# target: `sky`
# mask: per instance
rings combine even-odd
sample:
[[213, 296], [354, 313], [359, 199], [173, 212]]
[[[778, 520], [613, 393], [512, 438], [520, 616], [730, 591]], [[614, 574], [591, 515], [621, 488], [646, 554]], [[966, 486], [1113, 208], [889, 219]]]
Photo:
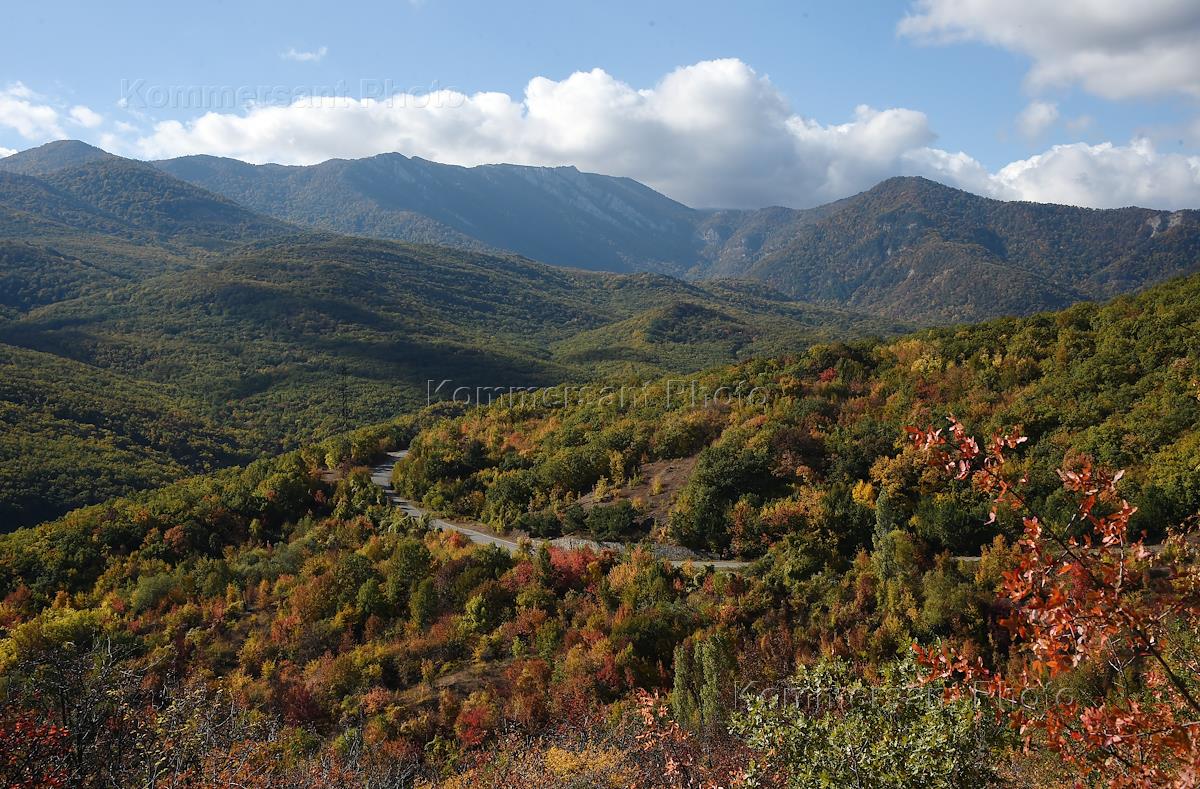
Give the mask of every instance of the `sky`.
[[740, 2], [414, 0], [268, 3], [261, 0], [159, 3], [9, 2], [0, 11], [8, 35], [0, 52], [0, 156], [60, 138], [81, 139], [118, 154], [151, 160], [204, 152], [255, 162], [301, 164], [394, 151], [452, 164], [510, 163], [562, 166], [634, 178], [696, 207], [811, 206], [853, 194], [893, 175], [922, 175], [987, 196], [1100, 207], [1136, 204], [1165, 209], [1200, 207], [1200, 3], [1195, 0], [1055, 0], [949, 0]]

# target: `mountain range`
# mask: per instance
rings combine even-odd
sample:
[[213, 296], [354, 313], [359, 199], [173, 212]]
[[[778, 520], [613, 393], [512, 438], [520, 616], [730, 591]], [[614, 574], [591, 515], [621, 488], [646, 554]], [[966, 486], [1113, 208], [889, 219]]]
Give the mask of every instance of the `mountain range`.
[[934, 324], [1056, 309], [1079, 300], [1101, 299], [1196, 269], [1200, 257], [1200, 212], [1131, 208], [1108, 210], [987, 199], [921, 178], [894, 177], [859, 195], [806, 211], [775, 207], [749, 211], [705, 211], [688, 208], [629, 179], [582, 173], [572, 167], [551, 168], [498, 165], [463, 168], [390, 153], [360, 160], [333, 160], [310, 166], [255, 165], [207, 156], [191, 156], [154, 163], [166, 172], [273, 217], [308, 227], [355, 235], [511, 251], [556, 265], [611, 271], [650, 271], [697, 280], [740, 278], [765, 282], [794, 298], [847, 307], [909, 321]]
[[[863, 193], [818, 208], [709, 211], [689, 208], [630, 179], [579, 172], [575, 167], [534, 167], [500, 164], [466, 168], [390, 153], [359, 160], [331, 160], [311, 166], [256, 165], [212, 156], [189, 156], [150, 163], [162, 172], [270, 218], [312, 230], [489, 252], [505, 251], [560, 266], [610, 272], [654, 272], [691, 280], [734, 278], [764, 282], [795, 299], [850, 308], [916, 323], [935, 324], [1054, 309], [1079, 300], [1101, 299], [1196, 269], [1200, 254], [1200, 212], [1128, 208], [1108, 210], [987, 199], [921, 178], [894, 177]], [[62, 181], [61, 171], [84, 165], [100, 168], [118, 158], [76, 141], [59, 141], [0, 160], [0, 171]]]
[[898, 177], [840, 202], [808, 210], [704, 211], [688, 208], [634, 181], [561, 168], [447, 166], [395, 154], [302, 167], [256, 165], [204, 156], [148, 163], [115, 156], [83, 143], [62, 140], [0, 160], [0, 413], [0, 527], [24, 526], [76, 506], [381, 420], [423, 403], [430, 379], [480, 386], [542, 385], [603, 379], [629, 381], [801, 350], [814, 343], [892, 334], [913, 326], [1029, 313], [1120, 293], [1199, 268], [1200, 216], [1196, 211], [1096, 210], [989, 200], [922, 179]]

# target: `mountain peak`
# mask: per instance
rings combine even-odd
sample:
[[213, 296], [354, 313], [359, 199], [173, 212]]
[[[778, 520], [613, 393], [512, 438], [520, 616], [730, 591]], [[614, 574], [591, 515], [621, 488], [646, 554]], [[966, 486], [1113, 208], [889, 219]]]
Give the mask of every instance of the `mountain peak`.
[[872, 194], [889, 194], [908, 193], [912, 194], [955, 193], [968, 194], [962, 190], [922, 176], [893, 176], [882, 181], [866, 192]]
[[99, 148], [78, 140], [58, 140], [19, 152], [0, 160], [0, 170], [26, 175], [39, 176], [82, 164], [117, 157]]

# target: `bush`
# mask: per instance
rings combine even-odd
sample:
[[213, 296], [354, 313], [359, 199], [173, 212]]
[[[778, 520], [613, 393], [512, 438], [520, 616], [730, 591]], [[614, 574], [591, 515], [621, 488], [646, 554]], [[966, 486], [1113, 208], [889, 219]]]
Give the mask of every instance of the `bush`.
[[623, 500], [612, 505], [593, 507], [587, 515], [586, 522], [587, 530], [601, 540], [617, 540], [632, 534], [640, 524], [637, 513], [631, 503]]
[[[963, 789], [996, 785], [995, 765], [1002, 731], [992, 715], [979, 713], [969, 700], [947, 704], [938, 692], [913, 693], [916, 674], [910, 661], [885, 667], [881, 677], [867, 684], [843, 662], [825, 662], [802, 668], [793, 679], [788, 698], [761, 696], [747, 698], [747, 712], [736, 714], [731, 729], [753, 747], [772, 750], [775, 764], [784, 768], [792, 785], [808, 787], [861, 786], [902, 789], [917, 786], [939, 789]], [[862, 776], [870, 776], [870, 783], [863, 784]]]

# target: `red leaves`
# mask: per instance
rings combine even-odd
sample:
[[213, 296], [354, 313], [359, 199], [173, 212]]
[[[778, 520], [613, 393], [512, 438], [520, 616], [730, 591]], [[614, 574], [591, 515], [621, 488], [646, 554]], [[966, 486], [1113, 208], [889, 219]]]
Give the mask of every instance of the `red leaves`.
[[0, 783], [7, 787], [26, 789], [66, 786], [67, 776], [66, 761], [70, 751], [69, 733], [66, 728], [41, 721], [30, 712], [22, 711], [0, 722]]
[[551, 547], [549, 552], [558, 585], [563, 589], [574, 589], [583, 588], [589, 565], [599, 559], [599, 555], [587, 548], [567, 550], [556, 547]]
[[636, 736], [637, 750], [641, 761], [651, 763], [657, 774], [652, 784], [638, 783], [639, 786], [671, 787], [679, 789], [686, 787], [712, 787], [736, 785], [738, 777], [738, 767], [744, 762], [737, 760], [732, 764], [713, 763], [713, 756], [728, 755], [695, 737], [672, 719], [666, 698], [656, 692], [652, 694], [644, 690], [638, 690], [636, 699], [638, 716], [642, 725]]
[[460, 742], [466, 747], [476, 747], [490, 734], [495, 730], [499, 717], [497, 706], [490, 693], [486, 691], [477, 691], [472, 693], [462, 705], [454, 724], [454, 730]]
[[[1155, 555], [1139, 540], [1129, 540], [1128, 526], [1135, 509], [1116, 492], [1123, 473], [1110, 474], [1085, 461], [1079, 468], [1058, 471], [1064, 486], [1079, 501], [1072, 523], [1084, 528], [1079, 538], [1050, 528], [1026, 506], [1007, 470], [1005, 452], [1026, 441], [1016, 433], [993, 436], [985, 453], [952, 416], [950, 432], [906, 428], [913, 445], [929, 454], [929, 462], [991, 495], [996, 504], [1025, 512], [1018, 565], [1004, 574], [1001, 592], [1013, 613], [1000, 621], [1013, 639], [1010, 670], [1001, 673], [962, 658], [948, 646], [939, 651], [914, 645], [918, 661], [929, 670], [929, 679], [947, 681], [952, 695], [980, 694], [997, 702], [1029, 746], [1047, 747], [1082, 769], [1099, 769], [1115, 787], [1191, 786], [1200, 772], [1200, 704], [1190, 690], [1198, 678], [1196, 664], [1175, 665], [1171, 643], [1183, 623], [1186, 638], [1195, 638], [1200, 607], [1200, 575], [1186, 542], [1178, 545], [1188, 561], [1173, 567], [1154, 567]], [[1109, 690], [1086, 703], [1062, 696], [1061, 676], [1083, 665], [1111, 676]], [[1146, 583], [1156, 575], [1165, 582]]]

